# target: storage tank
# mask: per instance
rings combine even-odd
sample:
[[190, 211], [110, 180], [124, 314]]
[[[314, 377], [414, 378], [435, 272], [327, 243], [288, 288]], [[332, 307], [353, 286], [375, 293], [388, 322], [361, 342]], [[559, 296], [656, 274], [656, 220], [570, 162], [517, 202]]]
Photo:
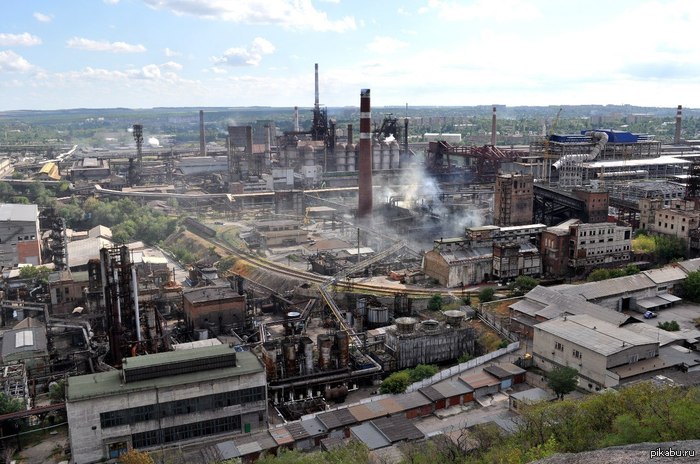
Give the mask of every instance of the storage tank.
[[361, 318], [362, 318], [366, 315], [366, 311], [367, 301], [365, 298], [358, 298], [356, 304], [356, 315]]
[[356, 164], [356, 146], [349, 142], [346, 146], [346, 168], [348, 172], [354, 172]]
[[381, 164], [381, 170], [387, 170], [391, 168], [390, 162], [391, 160], [390, 155], [389, 144], [386, 142], [380, 142]]
[[410, 317], [400, 317], [395, 320], [396, 328], [397, 332], [401, 334], [409, 334], [414, 332], [416, 324], [418, 323], [417, 319]]
[[277, 351], [276, 344], [271, 342], [267, 342], [263, 344], [262, 357], [263, 363], [265, 366], [268, 381], [272, 380], [276, 380], [277, 376]]
[[435, 320], [426, 320], [421, 323], [421, 327], [424, 331], [429, 332], [435, 331], [439, 329], [439, 322]]
[[346, 151], [346, 147], [344, 143], [340, 143], [335, 146], [336, 164], [336, 171], [342, 172], [346, 171], [346, 157], [347, 159]]
[[319, 352], [318, 367], [322, 370], [326, 370], [330, 368], [331, 364], [331, 354], [333, 342], [333, 338], [329, 335], [325, 334], [320, 334], [317, 338], [317, 344]]
[[285, 320], [284, 324], [285, 328], [285, 335], [289, 336], [295, 334], [295, 325], [301, 315], [299, 312], [292, 311], [285, 314]]
[[389, 316], [389, 312], [387, 307], [379, 306], [371, 306], [367, 308], [367, 312], [368, 328], [375, 328], [384, 326], [388, 325]]
[[310, 337], [303, 337], [301, 340], [301, 344], [304, 356], [304, 368], [305, 374], [309, 374], [313, 373], [313, 346], [314, 344]]
[[294, 341], [285, 341], [282, 346], [283, 351], [285, 358], [286, 377], [290, 377], [295, 376], [299, 374], [299, 366], [297, 362], [297, 343]]
[[348, 394], [348, 389], [346, 385], [342, 385], [337, 387], [332, 388], [328, 385], [324, 390], [324, 399], [327, 401], [335, 401], [339, 403], [343, 403]]
[[337, 331], [335, 335], [338, 349], [339, 357], [339, 368], [347, 368], [349, 364], [349, 338], [346, 332], [342, 331]]
[[454, 327], [458, 327], [460, 326], [465, 314], [462, 310], [449, 310], [444, 312], [446, 319], [446, 323]]

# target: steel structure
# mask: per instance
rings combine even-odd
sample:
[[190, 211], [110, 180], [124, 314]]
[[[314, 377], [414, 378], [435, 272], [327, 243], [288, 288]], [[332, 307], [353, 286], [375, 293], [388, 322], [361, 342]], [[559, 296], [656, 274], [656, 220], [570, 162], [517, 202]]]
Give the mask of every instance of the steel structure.
[[494, 182], [502, 163], [515, 161], [520, 157], [527, 156], [527, 153], [515, 150], [506, 150], [490, 145], [478, 147], [453, 146], [444, 140], [435, 142], [430, 142], [426, 154], [426, 165], [429, 171], [435, 173], [443, 172], [452, 168], [452, 158], [461, 158], [465, 160], [465, 165], [470, 165], [479, 182]]

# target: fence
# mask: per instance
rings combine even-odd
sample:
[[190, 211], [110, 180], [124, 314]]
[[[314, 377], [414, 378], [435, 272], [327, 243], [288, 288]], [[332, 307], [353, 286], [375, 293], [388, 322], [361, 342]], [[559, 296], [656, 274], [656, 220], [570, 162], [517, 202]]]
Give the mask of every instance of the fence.
[[517, 350], [519, 349], [520, 344], [518, 341], [511, 343], [508, 346], [458, 365], [446, 370], [441, 371], [433, 376], [410, 385], [406, 390], [406, 392], [412, 392], [462, 373], [468, 370], [488, 362], [494, 359]]

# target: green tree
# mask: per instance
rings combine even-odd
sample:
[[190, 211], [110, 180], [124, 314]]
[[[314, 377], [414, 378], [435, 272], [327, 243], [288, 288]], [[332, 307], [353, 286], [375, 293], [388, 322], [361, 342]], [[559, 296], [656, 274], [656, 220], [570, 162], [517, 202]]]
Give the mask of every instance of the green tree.
[[574, 391], [577, 385], [578, 370], [570, 367], [562, 367], [554, 369], [547, 374], [548, 381], [548, 385], [556, 394], [559, 399], [563, 399], [564, 395]]
[[680, 327], [677, 321], [674, 320], [658, 323], [657, 326], [662, 329], [668, 331], [679, 331]]
[[24, 408], [24, 403], [20, 400], [12, 397], [0, 391], [0, 414], [6, 414], [19, 411]]
[[435, 365], [431, 365], [419, 364], [414, 368], [409, 370], [409, 375], [410, 383], [414, 383], [422, 380], [431, 377], [439, 372], [439, 368]]
[[443, 301], [442, 295], [437, 293], [433, 295], [432, 295], [427, 305], [427, 309], [431, 311], [439, 311], [442, 309]]
[[411, 383], [410, 372], [407, 370], [397, 372], [393, 373], [386, 378], [381, 384], [379, 389], [380, 393], [385, 394], [389, 393], [394, 394], [404, 393], [406, 389]]
[[61, 403], [65, 401], [65, 381], [66, 380], [62, 379], [50, 386], [49, 393], [50, 402], [53, 404], [57, 403]]
[[589, 274], [587, 279], [589, 282], [593, 282], [605, 280], [610, 278], [610, 271], [607, 269], [601, 268], [599, 268], [594, 270]]
[[657, 259], [663, 263], [666, 263], [681, 258], [685, 258], [687, 248], [684, 240], [673, 236], [660, 235], [654, 237], [656, 248], [656, 253]]
[[689, 273], [684, 281], [682, 285], [683, 295], [686, 299], [700, 304], [700, 271], [695, 271]]
[[484, 303], [495, 300], [495, 290], [490, 287], [486, 287], [481, 289], [478, 293], [478, 298], [481, 303]]
[[511, 292], [515, 295], [523, 295], [527, 293], [538, 285], [540, 281], [530, 276], [523, 275], [517, 277], [514, 282], [510, 286]]
[[134, 449], [130, 449], [125, 453], [118, 458], [118, 462], [121, 464], [154, 464], [154, 460], [150, 456], [149, 454], [144, 452], [140, 452]]
[[19, 275], [21, 279], [32, 279], [40, 283], [44, 284], [48, 284], [48, 277], [51, 272], [51, 270], [44, 266], [23, 266], [20, 270]]

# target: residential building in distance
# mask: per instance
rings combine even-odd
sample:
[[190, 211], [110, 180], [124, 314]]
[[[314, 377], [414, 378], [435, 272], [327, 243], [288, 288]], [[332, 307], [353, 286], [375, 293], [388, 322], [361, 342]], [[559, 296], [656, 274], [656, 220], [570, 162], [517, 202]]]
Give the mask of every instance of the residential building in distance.
[[162, 445], [183, 444], [219, 434], [249, 433], [267, 428], [267, 400], [265, 368], [252, 352], [238, 352], [227, 344], [127, 358], [120, 369], [95, 374], [68, 377], [66, 389], [66, 407], [73, 463], [82, 464], [113, 459], [132, 448], [143, 450], [154, 449]]
[[0, 267], [4, 268], [17, 266], [19, 264], [28, 264], [37, 265], [41, 264], [41, 256], [39, 226], [39, 214], [37, 205], [13, 204], [0, 204]]

